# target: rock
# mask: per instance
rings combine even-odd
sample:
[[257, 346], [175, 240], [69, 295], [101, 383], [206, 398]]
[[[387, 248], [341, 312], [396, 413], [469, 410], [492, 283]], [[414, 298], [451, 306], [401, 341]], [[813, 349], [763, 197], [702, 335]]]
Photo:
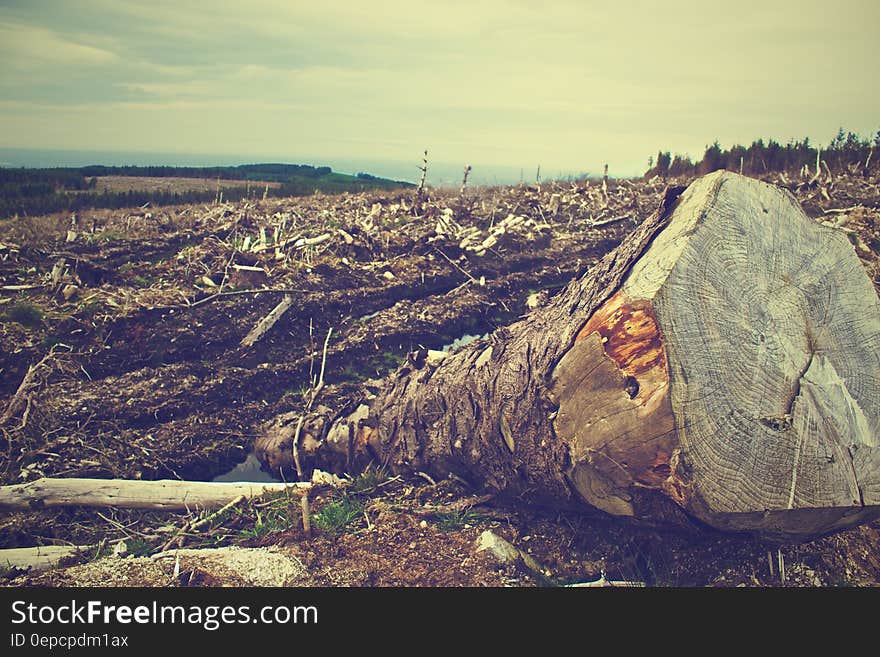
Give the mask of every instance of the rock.
[[476, 547], [476, 553], [487, 551], [501, 564], [520, 564], [540, 578], [545, 578], [545, 570], [533, 557], [519, 549], [503, 538], [486, 529], [478, 539]]
[[79, 290], [78, 286], [71, 284], [69, 284], [64, 286], [62, 290], [62, 295], [65, 301], [69, 301], [76, 296]]
[[312, 474], [311, 483], [316, 486], [324, 485], [336, 488], [345, 484], [342, 479], [336, 475], [316, 468]]
[[173, 560], [178, 563], [181, 576], [186, 576], [187, 572], [198, 570], [224, 582], [250, 586], [266, 587], [270, 586], [290, 586], [307, 572], [305, 566], [294, 556], [285, 554], [274, 548], [253, 548], [224, 547], [209, 549], [183, 549], [171, 550], [152, 556], [154, 560]]
[[493, 556], [502, 564], [514, 563], [520, 559], [520, 551], [510, 543], [501, 537], [491, 531], [485, 530], [477, 540], [476, 553], [487, 551]]

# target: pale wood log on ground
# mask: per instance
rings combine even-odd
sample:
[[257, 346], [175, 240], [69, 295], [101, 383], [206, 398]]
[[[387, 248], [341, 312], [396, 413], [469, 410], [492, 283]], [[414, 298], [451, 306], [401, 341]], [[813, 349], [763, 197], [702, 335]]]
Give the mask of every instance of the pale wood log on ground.
[[0, 487], [0, 510], [27, 510], [36, 508], [64, 506], [110, 507], [161, 510], [199, 510], [219, 508], [240, 497], [253, 498], [268, 492], [288, 491], [294, 495], [300, 495], [311, 488], [311, 484], [307, 482], [285, 484], [279, 483], [209, 482], [168, 480], [148, 481], [113, 479], [61, 479], [43, 478], [32, 482]]
[[39, 546], [35, 547], [4, 549], [0, 550], [0, 568], [14, 568], [20, 570], [40, 571], [55, 567], [64, 558], [76, 555], [88, 550], [91, 546]]
[[[306, 461], [351, 471], [374, 459], [398, 471], [427, 471], [437, 478], [452, 473], [495, 492], [558, 508], [588, 505], [611, 514], [661, 522], [686, 515], [722, 530], [753, 532], [782, 540], [802, 540], [880, 517], [880, 300], [845, 234], [808, 219], [790, 193], [729, 171], [703, 176], [686, 189], [669, 190], [662, 207], [601, 262], [524, 319], [429, 366], [416, 358], [385, 379], [353, 414], [313, 413], [306, 425], [299, 452]], [[265, 453], [287, 429], [281, 420], [257, 441], [258, 456], [277, 465], [289, 456]]]

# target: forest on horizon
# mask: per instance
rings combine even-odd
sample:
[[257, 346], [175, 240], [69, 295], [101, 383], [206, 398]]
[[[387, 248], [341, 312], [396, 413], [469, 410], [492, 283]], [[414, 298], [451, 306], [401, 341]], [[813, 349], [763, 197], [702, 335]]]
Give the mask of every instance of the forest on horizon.
[[825, 147], [812, 144], [808, 136], [801, 140], [791, 140], [784, 145], [772, 138], [766, 141], [762, 138], [753, 141], [750, 146], [735, 145], [723, 150], [718, 140], [707, 146], [701, 159], [695, 162], [687, 155], [662, 151], [649, 159], [649, 167], [644, 175], [649, 178], [655, 175], [665, 178], [689, 177], [701, 175], [720, 169], [727, 169], [749, 175], [758, 175], [770, 172], [798, 172], [819, 166], [823, 162], [834, 171], [842, 172], [846, 168], [851, 173], [865, 173], [880, 166], [875, 150], [880, 148], [880, 130], [872, 137], [867, 138], [841, 127], [833, 140]]

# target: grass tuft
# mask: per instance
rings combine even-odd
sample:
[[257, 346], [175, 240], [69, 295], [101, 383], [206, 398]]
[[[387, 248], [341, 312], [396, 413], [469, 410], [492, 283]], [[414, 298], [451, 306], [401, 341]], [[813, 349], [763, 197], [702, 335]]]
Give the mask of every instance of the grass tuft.
[[359, 474], [352, 480], [349, 489], [352, 494], [363, 494], [371, 492], [388, 479], [389, 477], [387, 470], [384, 466], [377, 466], [374, 464], [370, 464]]
[[467, 510], [447, 512], [442, 512], [434, 514], [434, 518], [437, 528], [443, 532], [452, 532], [462, 529], [467, 525], [474, 525], [481, 521], [484, 517], [468, 509]]
[[263, 508], [255, 508], [256, 517], [252, 525], [247, 526], [239, 532], [240, 537], [246, 539], [258, 539], [273, 533], [287, 530], [297, 519], [291, 517], [289, 497], [284, 491], [268, 498], [269, 504]]
[[344, 494], [331, 501], [319, 512], [312, 515], [312, 525], [327, 534], [337, 535], [345, 531], [347, 527], [361, 516], [364, 510], [364, 503], [349, 494]]

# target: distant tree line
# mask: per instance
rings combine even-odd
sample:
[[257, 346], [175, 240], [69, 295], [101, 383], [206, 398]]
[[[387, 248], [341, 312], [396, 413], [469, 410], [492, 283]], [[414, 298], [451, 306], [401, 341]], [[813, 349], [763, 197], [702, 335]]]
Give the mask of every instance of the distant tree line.
[[326, 166], [316, 167], [309, 165], [270, 163], [219, 167], [136, 166], [113, 166], [93, 165], [79, 168], [80, 174], [87, 177], [102, 176], [169, 177], [206, 178], [232, 180], [244, 180], [278, 182], [284, 182], [294, 178], [319, 178], [332, 174], [332, 169]]
[[[39, 215], [62, 211], [76, 211], [88, 209], [103, 208], [115, 209], [136, 207], [149, 204], [157, 206], [190, 203], [213, 202], [217, 196], [217, 191], [191, 191], [173, 192], [165, 190], [130, 190], [115, 192], [73, 193], [55, 192], [34, 196], [3, 195], [0, 199], [0, 219], [20, 215]], [[245, 187], [222, 188], [223, 200], [234, 201], [244, 199], [249, 192]], [[250, 190], [251, 197], [255, 190]]]
[[872, 138], [864, 138], [853, 132], [845, 132], [842, 127], [828, 146], [824, 148], [811, 144], [809, 138], [791, 141], [784, 145], [772, 139], [767, 140], [758, 139], [748, 146], [735, 145], [728, 149], [722, 149], [718, 141], [707, 147], [701, 160], [693, 162], [689, 156], [660, 151], [655, 159], [651, 158], [646, 176], [676, 177], [701, 175], [720, 169], [726, 169], [754, 175], [770, 172], [799, 172], [805, 167], [815, 169], [818, 154], [822, 162], [834, 171], [866, 175], [870, 172], [880, 170], [880, 131]]
[[[97, 177], [108, 176], [200, 178], [221, 180], [244, 180], [281, 183], [278, 187], [268, 189], [267, 195], [277, 197], [309, 195], [316, 192], [335, 193], [373, 189], [389, 189], [412, 185], [408, 183], [380, 178], [363, 173], [353, 176], [333, 172], [330, 167], [268, 163], [223, 167], [124, 166], [91, 165], [77, 168], [12, 169], [0, 168], [0, 219], [17, 215], [36, 215], [62, 211], [75, 211], [92, 208], [113, 208], [134, 207], [146, 204], [159, 205], [211, 202], [217, 198], [217, 191], [179, 191], [161, 190], [95, 191]], [[222, 187], [223, 200], [236, 201], [251, 197], [262, 197], [265, 189], [241, 187]]]

